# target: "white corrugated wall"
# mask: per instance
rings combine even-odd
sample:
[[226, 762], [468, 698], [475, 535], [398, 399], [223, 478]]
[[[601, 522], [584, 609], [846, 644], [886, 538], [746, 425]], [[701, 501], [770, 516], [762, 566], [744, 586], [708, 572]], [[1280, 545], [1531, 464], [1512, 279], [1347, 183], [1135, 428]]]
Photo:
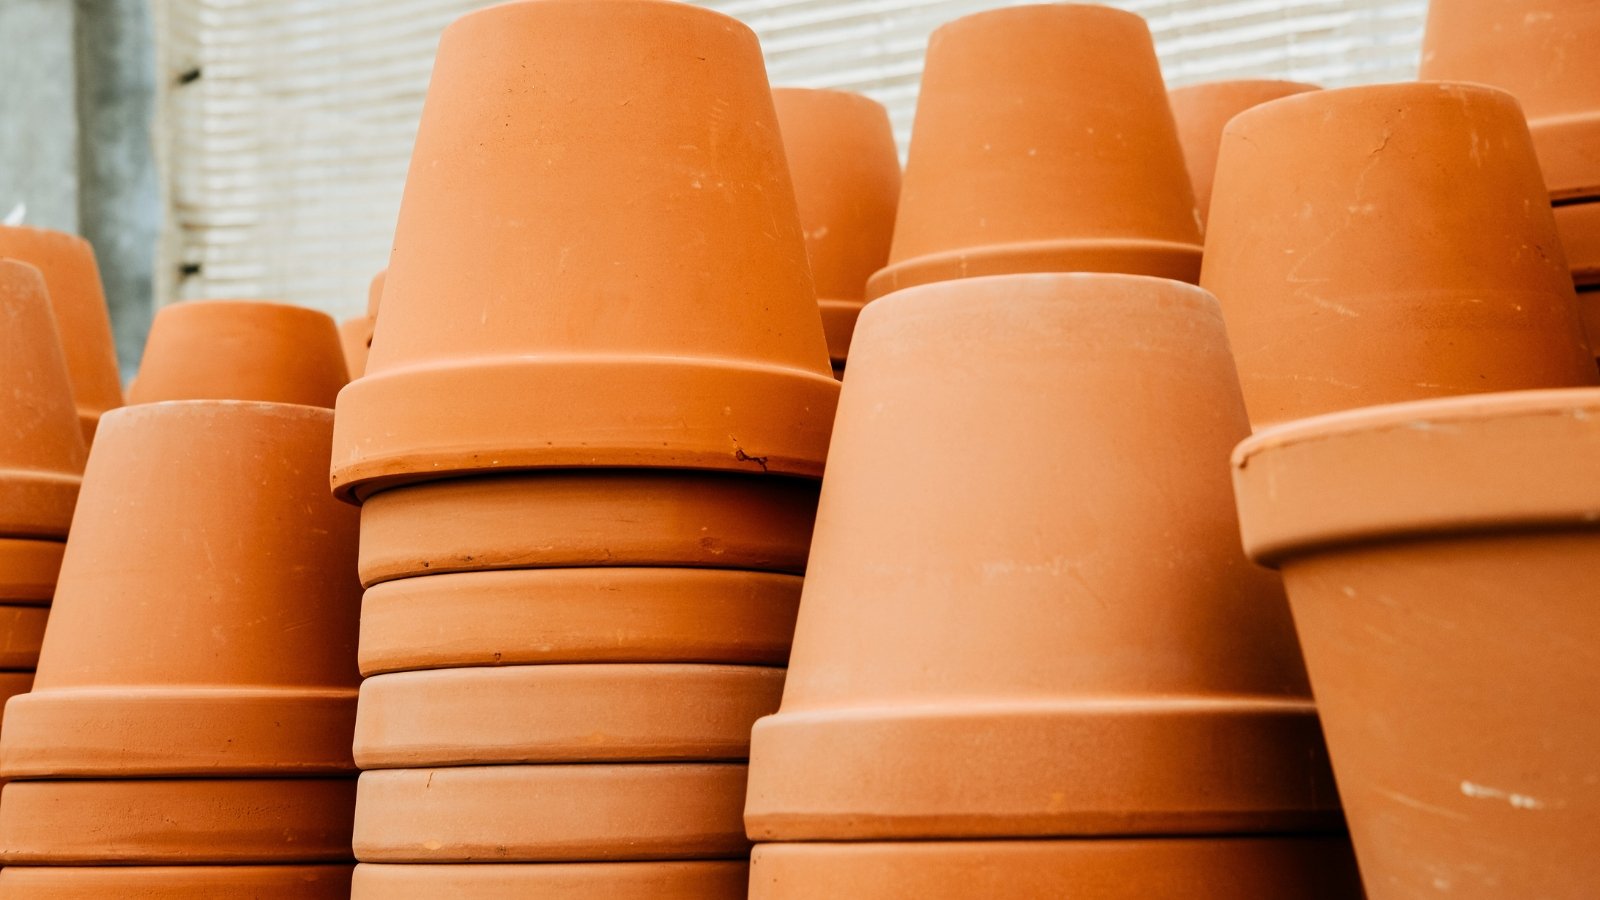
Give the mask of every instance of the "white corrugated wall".
[[[158, 289], [161, 299], [262, 297], [289, 300], [348, 317], [362, 310], [367, 281], [386, 261], [401, 188], [438, 34], [451, 19], [490, 0], [155, 0], [163, 89], [158, 135], [168, 210]], [[1332, 86], [1413, 78], [1426, 0], [1119, 0], [1113, 4], [1140, 13], [1151, 23], [1170, 85], [1236, 77], [1284, 77]], [[889, 105], [902, 141], [907, 137], [926, 36], [935, 26], [970, 12], [1007, 4], [990, 0], [707, 0], [706, 5], [738, 17], [760, 33], [774, 85], [822, 86], [861, 90]]]

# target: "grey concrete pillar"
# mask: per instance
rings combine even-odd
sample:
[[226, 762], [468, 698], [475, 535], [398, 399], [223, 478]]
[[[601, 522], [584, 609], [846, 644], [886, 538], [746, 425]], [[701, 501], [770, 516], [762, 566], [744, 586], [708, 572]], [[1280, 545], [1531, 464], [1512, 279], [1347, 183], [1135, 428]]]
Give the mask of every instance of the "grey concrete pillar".
[[0, 220], [20, 205], [26, 205], [26, 224], [74, 232], [79, 231], [78, 127], [76, 97], [75, 0], [0, 0], [0, 143]]

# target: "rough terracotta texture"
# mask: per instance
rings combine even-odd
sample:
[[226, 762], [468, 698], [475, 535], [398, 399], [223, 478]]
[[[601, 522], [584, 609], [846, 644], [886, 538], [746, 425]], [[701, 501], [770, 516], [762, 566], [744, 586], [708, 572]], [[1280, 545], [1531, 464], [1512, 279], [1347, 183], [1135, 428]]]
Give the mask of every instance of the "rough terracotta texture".
[[743, 860], [543, 864], [395, 865], [362, 863], [356, 869], [351, 900], [746, 900], [749, 865]]
[[1018, 272], [1103, 271], [1153, 275], [1193, 282], [1199, 275], [1202, 231], [1149, 29], [1140, 16], [1107, 7], [1069, 3], [1012, 7], [969, 15], [939, 28], [930, 38], [889, 264], [868, 283], [869, 298], [930, 281]]
[[338, 392], [349, 379], [337, 325], [328, 315], [314, 310], [282, 303], [223, 300], [182, 302], [164, 307], [154, 317], [136, 381], [128, 389], [129, 404], [171, 400], [226, 399], [298, 404], [332, 408]]
[[54, 593], [66, 542], [56, 541], [0, 538], [0, 599], [9, 604], [48, 605]]
[[881, 900], [970, 900], [974, 898], [1005, 898], [1009, 900], [1223, 900], [1362, 900], [1361, 887], [1347, 838], [1331, 837], [1247, 837], [1087, 840], [801, 844], [761, 844], [753, 851], [749, 896], [753, 900], [831, 900], [848, 897]]
[[802, 583], [798, 576], [730, 570], [616, 567], [489, 571], [403, 579], [376, 585], [365, 593], [361, 617], [360, 662], [363, 674], [446, 667], [559, 663], [721, 663], [783, 666], [787, 661]]
[[368, 678], [362, 686], [354, 743], [355, 762], [363, 769], [513, 763], [659, 761], [743, 761], [748, 757], [750, 728], [758, 717], [777, 711], [785, 671], [767, 667], [658, 664], [586, 665], [581, 664], [466, 668], [384, 674]]
[[361, 774], [354, 834], [355, 855], [363, 862], [508, 862], [704, 859], [742, 857], [749, 847], [739, 818], [747, 781], [744, 764], [616, 764], [500, 766], [380, 770]]
[[1312, 92], [1263, 104], [1234, 118], [1223, 135], [1201, 282], [1222, 304], [1251, 420], [1258, 427], [1341, 409], [1439, 396], [1596, 383], [1596, 369], [1578, 317], [1571, 281], [1521, 112], [1511, 96], [1490, 88], [1460, 85], [1400, 84]]
[[756, 35], [731, 17], [669, 0], [553, 1], [497, 5], [459, 18], [443, 34], [412, 160], [383, 296], [382, 323], [366, 375], [341, 394], [332, 479], [340, 496], [364, 495], [387, 483], [490, 469], [586, 466], [663, 467], [820, 476], [837, 397], [769, 87]]
[[121, 866], [99, 867], [12, 866], [0, 871], [0, 894], [11, 900], [217, 900], [224, 897], [257, 900], [349, 900], [352, 867], [348, 865], [195, 866], [175, 865], [171, 866]]
[[[86, 456], [85, 444], [73, 406], [72, 384], [42, 276], [34, 267], [0, 258], [0, 538], [64, 538], [72, 518]], [[0, 252], [3, 252], [4, 229], [0, 227]]]
[[1600, 738], [1600, 686], [1592, 675], [1600, 660], [1600, 589], [1593, 578], [1600, 538], [1600, 389], [1532, 392], [1420, 402], [1332, 415], [1264, 432], [1239, 447], [1233, 460], [1245, 543], [1253, 557], [1282, 569], [1307, 658], [1368, 893], [1375, 900], [1431, 896], [1592, 898], [1600, 876], [1594, 836], [1600, 832], [1600, 789], [1594, 749]]
[[556, 472], [450, 479], [379, 492], [364, 503], [361, 514], [360, 573], [364, 585], [419, 575], [504, 568], [620, 566], [692, 566], [800, 573], [804, 568], [816, 508], [818, 485], [811, 480], [661, 470]]
[[329, 497], [324, 480], [333, 413], [310, 407], [230, 401], [184, 401], [123, 408], [105, 416], [85, 479], [86, 483], [51, 613], [35, 691], [13, 705], [0, 744], [0, 773], [12, 778], [87, 775], [197, 775], [339, 771], [352, 768], [349, 746], [359, 674], [355, 663], [360, 591], [355, 575], [357, 512]]
[[355, 790], [352, 779], [11, 781], [0, 791], [0, 857], [8, 867], [17, 864], [186, 864], [332, 862], [348, 859]]
[[887, 262], [902, 181], [899, 156], [887, 111], [881, 104], [859, 93], [823, 89], [777, 88], [773, 95], [797, 202], [831, 360], [836, 370], [843, 369], [856, 320], [865, 302], [866, 281]]
[[1247, 562], [1239, 548], [1226, 460], [1248, 429], [1217, 304], [1199, 288], [1149, 277], [1080, 274], [1003, 276], [922, 286], [868, 305], [860, 322], [821, 505], [781, 711], [754, 726], [746, 823], [757, 841], [1236, 832], [1336, 826], [1337, 801], [1279, 580]]
[[61, 232], [25, 227], [0, 226], [0, 259], [13, 259], [32, 265], [42, 273], [49, 295], [72, 383], [72, 389], [85, 443], [91, 440], [101, 414], [122, 404], [121, 387], [109, 315], [92, 247], [81, 238]]
[[1241, 112], [1270, 100], [1319, 89], [1316, 85], [1277, 80], [1231, 80], [1196, 84], [1170, 90], [1169, 97], [1201, 221], [1205, 222], [1210, 204], [1215, 169], [1223, 130], [1228, 121]]
[[[1554, 215], [1556, 224], [1575, 284], [1581, 288], [1600, 285], [1600, 201], [1555, 206]], [[1600, 345], [1600, 334], [1590, 332], [1590, 346]]]
[[1526, 111], [1550, 193], [1554, 199], [1600, 195], [1600, 56], [1592, 51], [1600, 35], [1600, 6], [1589, 0], [1451, 0], [1429, 4], [1420, 76], [1426, 80], [1475, 82], [1500, 87], [1516, 95]]
[[0, 604], [0, 670], [32, 670], [36, 667], [49, 609], [44, 607]]

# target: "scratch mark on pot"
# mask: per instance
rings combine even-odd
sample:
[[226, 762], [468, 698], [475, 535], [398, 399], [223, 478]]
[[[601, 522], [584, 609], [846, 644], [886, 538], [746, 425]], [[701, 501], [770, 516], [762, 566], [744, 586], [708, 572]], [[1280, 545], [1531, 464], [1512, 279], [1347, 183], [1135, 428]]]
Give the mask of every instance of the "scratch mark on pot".
[[1469, 821], [1470, 817], [1451, 809], [1427, 803], [1399, 792], [1379, 787], [1378, 792], [1393, 801], [1410, 808], [1461, 821]]
[[1360, 318], [1360, 313], [1352, 308], [1324, 298], [1314, 296], [1309, 298], [1316, 307], [1328, 310], [1349, 318]]
[[1461, 793], [1465, 796], [1476, 799], [1503, 800], [1516, 809], [1533, 810], [1545, 809], [1545, 803], [1529, 795], [1511, 792], [1464, 780], [1460, 785]]

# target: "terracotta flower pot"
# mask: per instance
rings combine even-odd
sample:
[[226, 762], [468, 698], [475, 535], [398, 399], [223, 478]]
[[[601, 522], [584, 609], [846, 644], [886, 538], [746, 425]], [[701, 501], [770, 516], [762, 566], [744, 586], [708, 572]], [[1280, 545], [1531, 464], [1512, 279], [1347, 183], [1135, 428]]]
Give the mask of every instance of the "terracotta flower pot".
[[72, 391], [85, 443], [92, 439], [100, 414], [122, 404], [120, 380], [109, 315], [93, 250], [87, 241], [67, 233], [24, 227], [0, 226], [0, 259], [13, 259], [33, 266], [43, 273], [71, 380]]
[[739, 818], [745, 792], [746, 768], [743, 764], [617, 764], [498, 766], [379, 770], [360, 776], [354, 839], [356, 857], [364, 862], [546, 862], [733, 858], [742, 856], [749, 848]]
[[375, 320], [364, 316], [346, 320], [339, 325], [339, 333], [348, 379], [352, 381], [364, 375], [374, 333]]
[[11, 698], [30, 691], [35, 677], [33, 671], [20, 671], [18, 672], [0, 672], [0, 717], [3, 717], [5, 707]]
[[398, 865], [362, 864], [356, 869], [351, 900], [554, 900], [746, 900], [749, 865], [742, 860], [698, 861], [543, 864]]
[[0, 893], [12, 900], [214, 900], [225, 897], [255, 900], [349, 900], [352, 866], [346, 865], [195, 866], [175, 865], [169, 866], [51, 867], [10, 867], [0, 871]]
[[655, 664], [580, 664], [465, 668], [383, 674], [367, 679], [362, 686], [354, 745], [355, 762], [363, 769], [526, 763], [648, 761], [743, 761], [748, 757], [750, 728], [758, 717], [777, 711], [785, 671], [768, 667]]
[[1283, 97], [1320, 89], [1317, 85], [1278, 80], [1231, 80], [1197, 84], [1170, 90], [1169, 97], [1202, 224], [1207, 219], [1219, 147], [1224, 127], [1236, 115], [1259, 104]]
[[353, 779], [290, 779], [212, 780], [12, 781], [0, 793], [0, 857], [8, 867], [19, 864], [195, 864], [335, 862], [348, 859], [355, 786]]
[[360, 664], [364, 674], [447, 667], [560, 663], [718, 663], [784, 666], [787, 662], [802, 582], [798, 576], [730, 570], [617, 567], [606, 569], [556, 569], [510, 570], [430, 576], [385, 582], [366, 591], [361, 615]]
[[0, 599], [9, 604], [48, 605], [55, 590], [65, 546], [65, 542], [55, 541], [0, 538]]
[[658, 467], [820, 476], [837, 397], [760, 47], [751, 29], [717, 12], [662, 0], [619, 0], [602, 4], [553, 2], [506, 3], [463, 16], [443, 34], [409, 175], [383, 297], [382, 323], [366, 375], [341, 394], [332, 475], [337, 493], [350, 498], [395, 482], [494, 469], [589, 466]]
[[[1580, 288], [1600, 286], [1600, 202], [1555, 206], [1554, 215], [1556, 224], [1575, 284]], [[1600, 345], [1600, 333], [1589, 332], [1591, 347]]]
[[846, 897], [880, 900], [967, 900], [980, 897], [1013, 900], [1222, 900], [1284, 898], [1299, 900], [1361, 900], [1361, 887], [1347, 840], [1341, 837], [1222, 837], [1157, 839], [795, 844], [760, 845], [753, 852], [749, 896], [753, 900], [827, 900]]
[[1420, 77], [1426, 80], [1475, 82], [1500, 87], [1516, 95], [1525, 110], [1552, 198], [1600, 196], [1600, 58], [1592, 50], [1600, 35], [1600, 7], [1588, 0], [1453, 0], [1429, 4]]
[[1267, 103], [1233, 118], [1222, 138], [1201, 284], [1221, 301], [1252, 422], [1257, 427], [1347, 408], [1439, 396], [1596, 383], [1596, 368], [1579, 320], [1570, 280], [1520, 109], [1511, 96], [1487, 87], [1435, 84], [1400, 84], [1311, 92]]
[[815, 514], [818, 485], [809, 480], [660, 470], [614, 470], [595, 472], [556, 472], [443, 480], [382, 492], [366, 500], [361, 513], [360, 577], [365, 585], [421, 575], [502, 568], [627, 566], [686, 566], [803, 572]]
[[136, 382], [129, 388], [128, 403], [143, 403], [176, 400], [225, 399], [299, 404], [332, 408], [338, 392], [349, 380], [337, 327], [326, 313], [282, 303], [238, 301], [190, 301], [164, 307], [155, 315]]
[[16, 671], [21, 670], [32, 671], [37, 664], [48, 613], [48, 608], [33, 606], [0, 604], [0, 670]]
[[1253, 557], [1283, 570], [1364, 877], [1372, 900], [1439, 895], [1464, 898], [1588, 898], [1600, 882], [1595, 836], [1600, 830], [1600, 780], [1595, 777], [1595, 746], [1600, 743], [1600, 684], [1593, 675], [1600, 656], [1591, 638], [1600, 632], [1600, 591], [1593, 576], [1600, 542], [1600, 390], [1531, 392], [1411, 403], [1326, 416], [1264, 432], [1239, 447], [1233, 459], [1245, 545]]
[[354, 574], [357, 512], [329, 498], [323, 478], [331, 431], [331, 411], [311, 407], [229, 401], [189, 401], [129, 407], [106, 415], [86, 476], [86, 486], [64, 562], [33, 692], [11, 704], [0, 744], [0, 773], [8, 777], [294, 774], [348, 770], [358, 676], [355, 661], [360, 589]]
[[[74, 411], [71, 382], [43, 280], [35, 267], [0, 258], [0, 538], [64, 538], [72, 518], [86, 456], [85, 444]], [[0, 255], [4, 248], [4, 229], [0, 227]]]
[[[1082, 274], [1005, 276], [922, 286], [868, 305], [858, 326], [780, 711], [754, 726], [746, 823], [756, 840], [835, 840], [1261, 832], [1338, 826], [1337, 801], [1281, 587], [1240, 553], [1225, 459], [1247, 428], [1218, 305], [1199, 288], [1154, 278]], [[906, 453], [906, 447], [938, 447], [939, 453]]]
[[901, 170], [894, 136], [886, 108], [868, 97], [845, 91], [778, 87], [773, 96], [792, 178], [830, 355], [836, 373], [843, 370], [857, 317], [865, 301], [866, 281], [887, 263], [901, 184]]
[[936, 30], [930, 39], [889, 264], [868, 282], [868, 298], [918, 284], [964, 277], [1024, 272], [1124, 272], [1195, 281], [1200, 271], [1201, 229], [1151, 36], [1144, 20], [1131, 13], [1095, 5], [1053, 4], [1003, 8], [961, 18]]

